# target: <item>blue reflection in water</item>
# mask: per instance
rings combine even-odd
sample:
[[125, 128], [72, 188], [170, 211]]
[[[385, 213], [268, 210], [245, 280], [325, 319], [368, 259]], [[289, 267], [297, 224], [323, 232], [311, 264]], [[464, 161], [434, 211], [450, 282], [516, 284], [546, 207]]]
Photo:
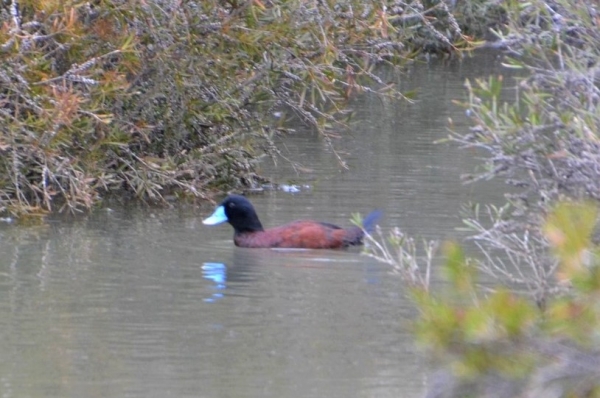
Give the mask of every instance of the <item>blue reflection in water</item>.
[[[204, 278], [213, 281], [215, 284], [214, 289], [221, 290], [226, 288], [226, 266], [221, 263], [213, 263], [207, 262], [202, 265], [202, 273]], [[209, 298], [205, 298], [204, 301], [209, 302], [214, 302], [223, 297], [223, 293], [219, 292], [215, 292]]]

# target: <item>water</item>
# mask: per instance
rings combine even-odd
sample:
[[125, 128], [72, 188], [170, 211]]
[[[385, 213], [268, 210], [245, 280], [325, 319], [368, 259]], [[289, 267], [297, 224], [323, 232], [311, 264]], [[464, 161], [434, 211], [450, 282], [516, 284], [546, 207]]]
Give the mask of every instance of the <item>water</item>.
[[[95, 396], [148, 397], [419, 397], [424, 393], [429, 367], [410, 332], [410, 322], [417, 315], [396, 276], [390, 275], [388, 267], [360, 255], [358, 251], [300, 251], [251, 250], [234, 248], [230, 226], [205, 227], [200, 221], [213, 210], [209, 205], [200, 208], [152, 209], [116, 207], [78, 218], [54, 217], [44, 227], [21, 227], [0, 223], [0, 392], [2, 397], [88, 397]], [[445, 136], [448, 117], [459, 127], [467, 124], [463, 111], [451, 104], [451, 100], [464, 97], [464, 78], [498, 73], [494, 54], [485, 54], [458, 64], [416, 65], [403, 80], [405, 89], [419, 88], [419, 102], [409, 106], [376, 99], [360, 99], [355, 105], [357, 112], [348, 136], [335, 142], [336, 149], [347, 154], [348, 171], [341, 171], [329, 149], [316, 135], [298, 134], [285, 138], [286, 155], [312, 172], [297, 174], [289, 164], [280, 160], [277, 168], [265, 161], [262, 171], [279, 181], [309, 186], [297, 193], [271, 192], [251, 197], [265, 226], [272, 226], [298, 218], [312, 218], [347, 225], [352, 212], [366, 213], [376, 207], [385, 211], [382, 227], [400, 226], [409, 233], [437, 239], [458, 238], [459, 210], [465, 201], [499, 202], [503, 188], [495, 183], [467, 186], [460, 184], [460, 174], [472, 171], [479, 163], [478, 154], [432, 143]]]

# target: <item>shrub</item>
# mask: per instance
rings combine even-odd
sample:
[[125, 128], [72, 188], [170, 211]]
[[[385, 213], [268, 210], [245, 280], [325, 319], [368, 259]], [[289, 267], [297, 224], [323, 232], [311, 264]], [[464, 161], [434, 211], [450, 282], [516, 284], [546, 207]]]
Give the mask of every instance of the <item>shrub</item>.
[[347, 99], [362, 90], [402, 98], [372, 72], [376, 64], [400, 65], [426, 47], [431, 51], [455, 52], [456, 45], [469, 45], [444, 1], [385, 2], [352, 0], [317, 2], [298, 0], [282, 2], [257, 1], [141, 2], [99, 1], [12, 0], [0, 7], [0, 82], [0, 114], [3, 120], [0, 141], [0, 212], [20, 214], [67, 208], [73, 211], [91, 207], [110, 192], [162, 203], [169, 192], [182, 196], [207, 197], [210, 191], [255, 186], [263, 180], [253, 171], [257, 160], [265, 153], [277, 159], [279, 137], [287, 131], [273, 113], [292, 114], [319, 133], [345, 168], [332, 143], [331, 132], [344, 126]]
[[397, 240], [398, 233], [394, 231], [387, 246], [369, 236], [370, 254], [388, 260], [400, 274], [407, 285], [420, 313], [415, 325], [417, 338], [433, 357], [439, 369], [429, 377], [427, 397], [462, 397], [466, 396], [509, 397], [521, 396], [526, 397], [600, 397], [600, 341], [597, 331], [600, 326], [600, 260], [598, 247], [592, 243], [591, 236], [597, 216], [596, 206], [566, 202], [556, 206], [549, 215], [544, 225], [545, 236], [551, 248], [558, 267], [551, 284], [563, 287], [562, 294], [549, 296], [544, 306], [504, 286], [492, 287], [489, 282], [479, 285], [477, 262], [465, 256], [458, 244], [448, 243], [444, 246], [445, 264], [442, 268], [448, 284], [436, 284], [436, 291], [429, 290], [430, 256], [418, 257], [408, 239]]

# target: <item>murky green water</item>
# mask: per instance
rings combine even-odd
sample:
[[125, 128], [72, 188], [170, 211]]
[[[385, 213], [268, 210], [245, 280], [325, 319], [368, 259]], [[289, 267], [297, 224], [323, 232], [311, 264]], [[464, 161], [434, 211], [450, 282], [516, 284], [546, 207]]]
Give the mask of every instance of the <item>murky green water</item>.
[[[235, 249], [230, 226], [206, 227], [200, 221], [213, 209], [209, 207], [160, 210], [125, 208], [103, 210], [77, 220], [55, 217], [44, 227], [25, 228], [7, 224], [0, 224], [0, 392], [3, 397], [308, 397], [420, 397], [425, 389], [428, 367], [410, 335], [409, 322], [416, 315], [398, 280], [385, 267], [353, 251], [283, 251]], [[351, 135], [335, 144], [341, 152], [348, 152], [349, 171], [340, 171], [333, 156], [318, 137], [302, 134], [286, 137], [287, 155], [312, 172], [298, 175], [283, 161], [278, 169], [266, 161], [263, 170], [281, 182], [290, 181], [311, 187], [297, 193], [271, 192], [251, 197], [266, 227], [301, 218], [312, 218], [347, 225], [352, 212], [367, 212], [376, 207], [384, 209], [383, 229], [398, 225], [408, 232], [431, 238], [458, 238], [460, 205], [467, 201], [498, 202], [503, 186], [494, 184], [461, 186], [459, 176], [480, 164], [476, 154], [432, 142], [446, 136], [447, 119], [452, 118], [457, 126], [467, 123], [462, 113], [450, 100], [464, 97], [463, 79], [495, 73], [493, 55], [485, 55], [457, 64], [416, 65], [403, 80], [406, 88], [419, 89], [419, 102], [409, 106], [376, 99], [359, 101]]]

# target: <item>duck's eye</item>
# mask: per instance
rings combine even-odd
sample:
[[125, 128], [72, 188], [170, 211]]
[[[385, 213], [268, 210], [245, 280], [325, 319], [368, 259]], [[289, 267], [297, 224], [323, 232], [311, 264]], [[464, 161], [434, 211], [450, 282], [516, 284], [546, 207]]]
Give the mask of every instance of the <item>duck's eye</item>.
[[235, 203], [231, 202], [230, 204], [229, 202], [229, 207], [231, 208], [235, 207]]

